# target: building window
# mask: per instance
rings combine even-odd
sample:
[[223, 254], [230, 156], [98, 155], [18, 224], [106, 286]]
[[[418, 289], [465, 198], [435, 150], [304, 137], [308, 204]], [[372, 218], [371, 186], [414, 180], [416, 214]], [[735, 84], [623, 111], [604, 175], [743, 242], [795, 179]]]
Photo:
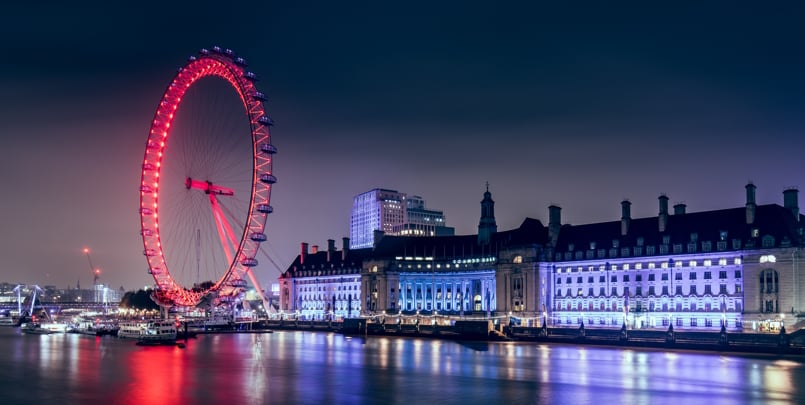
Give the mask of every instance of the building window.
[[558, 277], [557, 278], [557, 284], [562, 284], [562, 279]]
[[669, 295], [668, 290], [668, 286], [663, 286], [662, 289], [662, 295]]
[[682, 286], [677, 285], [675, 289], [675, 294], [678, 295], [682, 295]]
[[704, 286], [704, 294], [708, 294], [712, 295], [711, 289], [711, 285], [708, 284]]
[[668, 281], [669, 278], [667, 273], [663, 273], [661, 276], [661, 280], [664, 281]]
[[630, 276], [627, 274], [623, 276], [623, 281], [625, 282], [629, 282], [630, 280]]
[[594, 278], [593, 276], [589, 276], [588, 279], [588, 283], [592, 283], [594, 282]]
[[616, 287], [612, 287], [611, 290], [611, 295], [613, 296], [617, 296], [617, 289]]
[[723, 270], [721, 271], [719, 271], [719, 279], [726, 279], [727, 277], [727, 272]]
[[617, 282], [617, 277], [618, 276], [615, 275], [611, 276], [611, 280], [609, 281], [613, 282]]
[[605, 294], [605, 289], [604, 287], [600, 287], [599, 294], [599, 296], [604, 296]]
[[649, 286], [648, 294], [651, 296], [655, 295], [655, 287], [653, 286]]
[[697, 293], [696, 285], [691, 285], [690, 288], [690, 295], [696, 295]]
[[578, 276], [577, 279], [577, 283], [581, 283], [583, 282], [583, 278], [582, 276]]
[[683, 273], [676, 273], [675, 276], [675, 280], [680, 281], [683, 279], [682, 274]]
[[513, 258], [513, 263], [518, 264], [522, 263], [522, 256], [520, 255], [518, 255]]
[[761, 294], [774, 294], [778, 293], [779, 289], [778, 282], [778, 274], [776, 270], [770, 269], [766, 269], [761, 272], [760, 277], [760, 289]]
[[656, 274], [652, 273], [648, 275], [648, 281], [655, 281], [655, 275]]
[[599, 278], [599, 282], [603, 283], [604, 281], [605, 283], [605, 276], [603, 275], [602, 274]]
[[636, 289], [636, 295], [638, 296], [642, 296], [642, 288], [641, 286], [637, 286]]
[[719, 294], [727, 294], [727, 285], [725, 284], [720, 284]]
[[708, 280], [712, 278], [711, 276], [711, 272], [709, 271], [705, 271], [703, 277], [706, 280]]
[[741, 276], [741, 272], [740, 270], [736, 270], [734, 275], [736, 279], [740, 279], [742, 275]]
[[641, 282], [642, 280], [642, 274], [637, 274], [636, 276], [636, 280], [637, 282]]

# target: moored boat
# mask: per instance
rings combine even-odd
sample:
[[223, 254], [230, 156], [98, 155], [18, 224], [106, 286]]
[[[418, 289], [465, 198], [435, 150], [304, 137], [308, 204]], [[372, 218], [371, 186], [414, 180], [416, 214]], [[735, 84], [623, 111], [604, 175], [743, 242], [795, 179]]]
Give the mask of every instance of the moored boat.
[[123, 322], [119, 324], [117, 335], [119, 338], [134, 339], [144, 342], [148, 342], [175, 341], [177, 336], [177, 330], [174, 322], [165, 320], [153, 320], [155, 321], [135, 322]]
[[21, 324], [21, 332], [29, 334], [47, 334], [64, 333], [68, 331], [68, 324], [61, 322], [29, 322]]

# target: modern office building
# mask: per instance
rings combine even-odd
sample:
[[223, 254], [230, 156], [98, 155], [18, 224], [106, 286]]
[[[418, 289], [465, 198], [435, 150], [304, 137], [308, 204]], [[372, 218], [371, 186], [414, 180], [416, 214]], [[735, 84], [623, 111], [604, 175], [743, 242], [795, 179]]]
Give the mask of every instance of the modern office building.
[[453, 228], [446, 227], [444, 213], [438, 210], [426, 209], [424, 199], [419, 196], [408, 196], [395, 190], [378, 188], [354, 196], [350, 219], [350, 240], [354, 249], [360, 249], [374, 246], [377, 231], [381, 231], [386, 235], [427, 236], [435, 236], [450, 235], [454, 233]]
[[325, 316], [332, 307], [339, 314], [415, 313], [436, 313], [446, 316], [517, 316], [527, 324], [578, 327], [582, 322], [589, 327], [669, 328], [698, 329], [769, 330], [797, 325], [805, 314], [805, 253], [805, 217], [799, 214], [797, 189], [788, 189], [783, 192], [783, 204], [756, 205], [754, 184], [746, 185], [746, 204], [742, 207], [689, 213], [685, 205], [677, 203], [669, 213], [667, 196], [660, 195], [658, 216], [632, 219], [630, 201], [621, 201], [619, 221], [577, 225], [561, 224], [561, 207], [549, 206], [547, 226], [537, 219], [528, 218], [516, 229], [498, 232], [494, 219], [494, 203], [487, 189], [482, 201], [478, 235], [438, 237], [380, 236], [373, 247], [359, 250], [344, 249], [343, 255], [329, 254], [301, 255], [283, 275], [287, 287], [284, 311], [305, 311], [312, 316]]

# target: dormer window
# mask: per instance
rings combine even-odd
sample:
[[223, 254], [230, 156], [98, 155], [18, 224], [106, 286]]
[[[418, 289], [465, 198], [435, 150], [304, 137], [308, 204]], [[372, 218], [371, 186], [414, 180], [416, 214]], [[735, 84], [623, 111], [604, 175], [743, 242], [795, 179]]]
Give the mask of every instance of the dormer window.
[[759, 229], [757, 228], [752, 228], [751, 232], [751, 236], [752, 238], [756, 238], [759, 237]]
[[691, 233], [690, 236], [690, 241], [693, 242], [697, 242], [698, 238], [698, 233]]
[[719, 232], [719, 240], [722, 241], [726, 241], [728, 237], [728, 232], [723, 230]]
[[664, 245], [666, 245], [670, 244], [670, 236], [668, 235], [664, 235], [662, 240]]
[[617, 239], [613, 239], [612, 243], [612, 247], [614, 248], [618, 248], [619, 246], [619, 240]]
[[590, 250], [595, 250], [596, 248], [596, 242], [592, 241], [594, 242], [590, 242]]
[[572, 244], [572, 243], [568, 245], [568, 251], [573, 251], [575, 247], [574, 244]]
[[637, 246], [643, 246], [644, 244], [644, 238], [642, 237], [638, 237], [636, 241]]

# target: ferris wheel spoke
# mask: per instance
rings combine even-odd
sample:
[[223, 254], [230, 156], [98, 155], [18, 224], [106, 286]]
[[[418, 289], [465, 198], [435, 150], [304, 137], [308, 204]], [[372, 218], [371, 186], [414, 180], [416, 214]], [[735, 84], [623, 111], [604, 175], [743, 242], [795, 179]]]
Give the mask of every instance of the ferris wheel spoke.
[[[248, 275], [256, 289], [260, 288], [254, 273], [260, 243], [264, 241], [266, 216], [273, 211], [270, 205], [270, 188], [277, 179], [272, 175], [271, 164], [276, 149], [271, 146], [269, 128], [271, 122], [264, 110], [265, 96], [257, 91], [242, 59], [234, 57], [232, 52], [214, 48], [212, 52], [204, 50], [181, 68], [165, 92], [155, 114], [147, 140], [142, 166], [140, 193], [141, 234], [150, 272], [158, 288], [158, 298], [166, 305], [196, 305], [201, 297], [215, 289], [225, 288], [228, 294], [238, 291], [234, 283], [230, 286], [225, 282]], [[227, 92], [225, 97], [208, 97], [220, 91]], [[184, 287], [189, 279], [193, 281], [193, 290]], [[234, 88], [238, 101], [233, 103], [232, 92]], [[249, 142], [245, 142], [245, 132], [250, 134]]]

